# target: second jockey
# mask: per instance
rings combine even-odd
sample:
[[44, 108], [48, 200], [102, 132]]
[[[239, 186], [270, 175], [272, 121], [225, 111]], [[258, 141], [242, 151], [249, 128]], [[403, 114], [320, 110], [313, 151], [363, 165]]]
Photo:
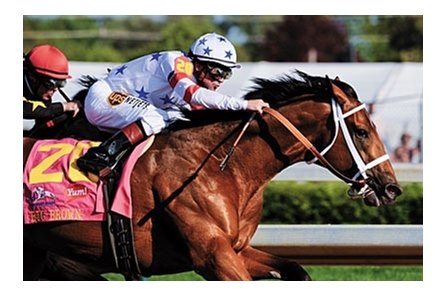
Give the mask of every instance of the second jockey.
[[[47, 127], [44, 124], [65, 113], [71, 113], [71, 116], [76, 116], [82, 107], [80, 101], [62, 102], [53, 102], [52, 98], [55, 93], [66, 85], [67, 79], [72, 78], [69, 74], [69, 63], [64, 53], [54, 46], [48, 44], [44, 44], [33, 47], [24, 57], [23, 62], [23, 119], [35, 121], [30, 128], [24, 126], [23, 135], [26, 136], [35, 133], [40, 127], [45, 128], [39, 136], [46, 136], [51, 137], [53, 132], [51, 126]], [[37, 135], [32, 136], [37, 138]]]

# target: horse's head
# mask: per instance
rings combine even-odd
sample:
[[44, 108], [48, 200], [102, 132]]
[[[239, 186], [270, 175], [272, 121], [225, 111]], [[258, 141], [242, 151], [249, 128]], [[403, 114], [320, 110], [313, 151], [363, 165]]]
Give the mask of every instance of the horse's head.
[[354, 199], [359, 198], [364, 198], [367, 205], [374, 206], [386, 205], [394, 203], [397, 196], [401, 195], [402, 190], [397, 181], [391, 162], [374, 124], [371, 120], [365, 108], [365, 105], [360, 103], [354, 90], [347, 84], [336, 79], [331, 82], [335, 103], [333, 107], [334, 118], [339, 120], [339, 132], [337, 136], [337, 140], [332, 148], [326, 153], [326, 158], [335, 166], [347, 176], [358, 182], [352, 182], [352, 186], [348, 192], [349, 196]]
[[[257, 87], [245, 97], [250, 98], [263, 98], [269, 101], [270, 105], [282, 113], [298, 132], [288, 129], [300, 140], [290, 143], [290, 133], [286, 135], [277, 133], [278, 138], [287, 139], [288, 146], [282, 146], [281, 151], [286, 154], [291, 163], [305, 160], [310, 163], [315, 162], [319, 165], [326, 167], [338, 177], [352, 186], [348, 192], [350, 198], [364, 198], [367, 205], [374, 206], [393, 203], [402, 192], [380, 137], [363, 104], [359, 101], [353, 88], [340, 80], [318, 77], [312, 77], [298, 71], [299, 79], [290, 76], [277, 80], [256, 79]], [[305, 139], [299, 139], [296, 134], [302, 134]]]

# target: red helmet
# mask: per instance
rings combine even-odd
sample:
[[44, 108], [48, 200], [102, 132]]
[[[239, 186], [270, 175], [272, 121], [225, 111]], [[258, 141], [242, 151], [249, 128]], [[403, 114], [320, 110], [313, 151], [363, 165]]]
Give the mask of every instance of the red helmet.
[[29, 64], [36, 73], [55, 79], [60, 80], [71, 78], [69, 74], [68, 60], [64, 54], [57, 48], [53, 46], [49, 45], [40, 45], [33, 48], [26, 56]]

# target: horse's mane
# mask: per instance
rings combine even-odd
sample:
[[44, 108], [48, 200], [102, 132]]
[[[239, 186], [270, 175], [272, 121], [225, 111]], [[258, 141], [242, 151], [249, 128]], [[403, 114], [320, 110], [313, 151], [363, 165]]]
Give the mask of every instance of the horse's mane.
[[311, 76], [299, 70], [295, 70], [292, 74], [283, 76], [276, 79], [254, 78], [252, 81], [256, 84], [251, 89], [243, 98], [248, 99], [261, 98], [274, 107], [286, 104], [290, 101], [295, 100], [299, 97], [305, 95], [317, 95], [324, 98], [329, 98], [332, 94], [332, 92], [329, 79], [315, 76]]

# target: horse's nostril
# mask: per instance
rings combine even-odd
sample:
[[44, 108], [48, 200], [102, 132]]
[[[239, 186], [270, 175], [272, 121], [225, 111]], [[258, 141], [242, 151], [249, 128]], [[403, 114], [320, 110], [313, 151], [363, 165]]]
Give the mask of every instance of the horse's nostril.
[[386, 196], [391, 199], [395, 199], [396, 197], [401, 195], [402, 194], [402, 190], [400, 186], [396, 184], [388, 184], [387, 186], [386, 184], [385, 190]]

